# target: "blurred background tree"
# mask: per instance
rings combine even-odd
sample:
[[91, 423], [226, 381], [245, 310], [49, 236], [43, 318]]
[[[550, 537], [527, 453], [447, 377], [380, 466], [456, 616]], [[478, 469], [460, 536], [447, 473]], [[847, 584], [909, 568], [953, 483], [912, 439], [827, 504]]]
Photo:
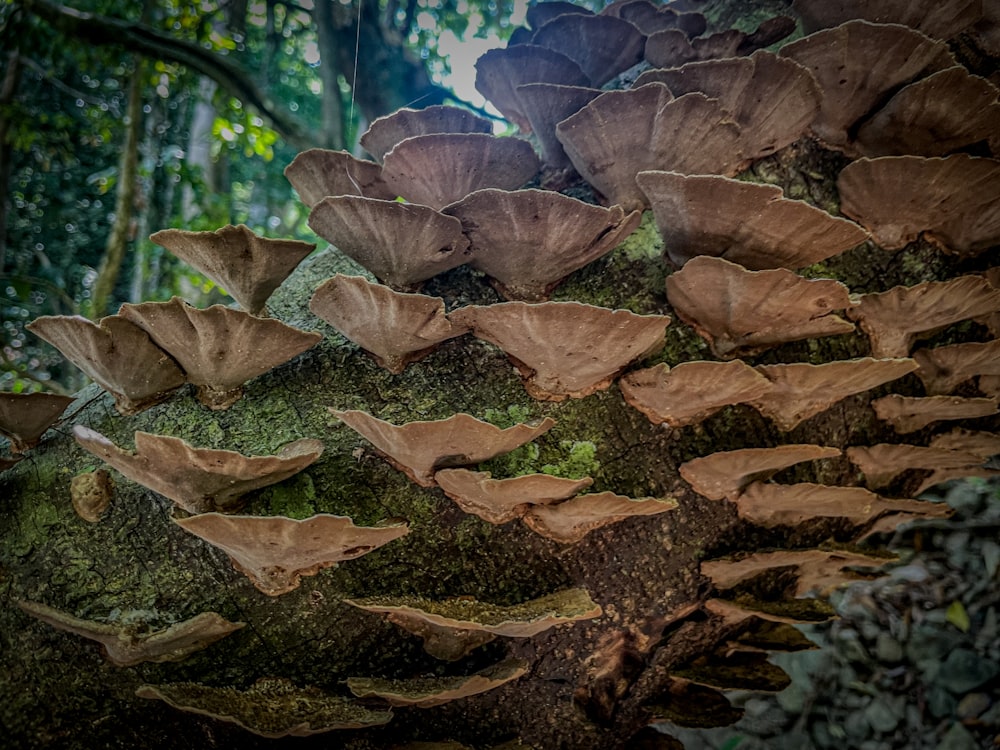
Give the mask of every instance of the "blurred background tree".
[[151, 232], [169, 227], [211, 231], [229, 223], [245, 223], [258, 234], [315, 241], [306, 224], [307, 214], [281, 172], [298, 151], [312, 147], [357, 150], [357, 138], [371, 120], [402, 107], [459, 102], [445, 84], [452, 68], [470, 68], [479, 51], [450, 60], [441, 47], [442, 39], [506, 38], [525, 10], [520, 0], [493, 0], [74, 0], [72, 7], [49, 0], [0, 0], [0, 318], [0, 391], [76, 391], [84, 377], [52, 348], [24, 331], [24, 323], [44, 314], [82, 314], [95, 319], [115, 311], [122, 302], [166, 299], [177, 293], [199, 306], [228, 300], [221, 291], [147, 238]]

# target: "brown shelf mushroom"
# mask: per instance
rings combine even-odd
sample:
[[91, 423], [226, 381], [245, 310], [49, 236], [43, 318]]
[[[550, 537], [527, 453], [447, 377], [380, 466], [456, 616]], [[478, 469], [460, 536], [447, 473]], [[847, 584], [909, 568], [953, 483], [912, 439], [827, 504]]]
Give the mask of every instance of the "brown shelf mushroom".
[[840, 448], [807, 445], [784, 445], [772, 448], [752, 448], [720, 452], [688, 461], [679, 467], [680, 474], [697, 493], [709, 499], [734, 501], [754, 482], [767, 480], [780, 471], [801, 462], [841, 456]]
[[634, 516], [649, 516], [676, 509], [679, 503], [672, 497], [656, 498], [651, 497], [633, 498], [610, 492], [579, 495], [558, 504], [533, 506], [522, 518], [523, 522], [537, 534], [564, 544], [574, 544], [596, 529], [619, 522]]
[[124, 416], [131, 416], [162, 401], [187, 381], [185, 375], [174, 360], [155, 344], [142, 328], [118, 315], [104, 317], [97, 324], [81, 316], [44, 316], [37, 318], [26, 326], [28, 330], [51, 344], [89, 377], [114, 397], [116, 410]]
[[21, 600], [17, 603], [20, 609], [53, 627], [99, 642], [108, 661], [119, 667], [127, 667], [146, 662], [174, 662], [182, 660], [243, 627], [245, 622], [229, 622], [215, 612], [205, 612], [189, 619], [158, 630], [144, 630], [140, 623], [126, 624], [85, 620], [39, 603]]
[[702, 654], [691, 663], [671, 669], [671, 675], [681, 679], [689, 680], [697, 684], [720, 690], [750, 690], [756, 692], [779, 692], [791, 685], [791, 678], [780, 666], [769, 662], [770, 654], [766, 651], [758, 649], [746, 649], [727, 642], [710, 652]]
[[573, 479], [563, 478], [542, 474], [532, 474], [504, 479], [492, 479], [490, 472], [476, 472], [464, 469], [441, 469], [434, 474], [434, 480], [441, 488], [464, 512], [474, 514], [492, 524], [503, 524], [523, 516], [533, 505], [547, 505], [567, 500], [577, 495], [593, 483], [592, 478]]
[[863, 392], [901, 377], [918, 367], [912, 359], [884, 359], [860, 358], [816, 365], [801, 363], [791, 364], [763, 365], [756, 367], [772, 384], [771, 392], [750, 401], [751, 405], [778, 425], [782, 431], [789, 431], [805, 420], [825, 410], [847, 396]]
[[728, 359], [755, 354], [789, 341], [854, 332], [854, 325], [831, 312], [851, 307], [848, 287], [832, 279], [808, 280], [786, 269], [751, 271], [722, 258], [699, 256], [688, 261], [681, 270], [670, 275], [666, 282], [667, 298], [677, 315], [707, 341], [716, 356]]
[[517, 659], [508, 659], [470, 675], [405, 679], [367, 678], [347, 678], [347, 686], [356, 697], [363, 698], [378, 697], [395, 707], [408, 707], [429, 708], [489, 691], [523, 676], [527, 671], [527, 662]]
[[997, 398], [964, 398], [948, 396], [914, 397], [906, 397], [896, 394], [891, 394], [872, 401], [872, 405], [879, 419], [889, 422], [897, 433], [904, 434], [917, 431], [934, 422], [947, 420], [972, 419], [995, 414], [999, 411]]
[[614, 77], [637, 64], [643, 59], [645, 36], [632, 24], [622, 19], [607, 15], [592, 15], [575, 13], [558, 15], [536, 30], [532, 37], [532, 44], [548, 48], [567, 56], [579, 65], [593, 86], [599, 87]]
[[6, 471], [7, 469], [11, 468], [22, 460], [23, 460], [23, 456], [10, 457], [6, 457], [0, 456], [0, 472]]
[[484, 306], [466, 306], [449, 313], [450, 319], [470, 328], [475, 336], [495, 344], [505, 352], [519, 370], [528, 393], [538, 400], [561, 401], [568, 397], [581, 398], [608, 387], [617, 375], [630, 363], [662, 347], [669, 317], [660, 315], [638, 315], [626, 310], [613, 310], [575, 302], [548, 302], [537, 304], [510, 302]]
[[299, 472], [314, 462], [322, 454], [323, 446], [319, 440], [303, 439], [286, 444], [275, 455], [248, 457], [234, 451], [194, 448], [179, 438], [135, 432], [135, 453], [119, 448], [102, 435], [78, 424], [73, 430], [75, 439], [85, 450], [102, 459], [126, 477], [170, 499], [190, 513], [201, 513], [213, 511], [234, 512], [242, 506], [240, 499], [249, 492], [281, 481]]
[[793, 0], [793, 8], [800, 17], [804, 31], [808, 34], [820, 29], [834, 27], [846, 21], [859, 18], [874, 22], [890, 22], [911, 27], [937, 39], [949, 39], [977, 22], [982, 16], [982, 2], [978, 0], [941, 0], [931, 3], [920, 3], [909, 0], [866, 0], [862, 3], [855, 0]]
[[678, 268], [696, 256], [717, 256], [754, 271], [778, 268], [795, 269], [805, 267], [839, 254], [864, 242], [869, 233], [853, 222], [833, 216], [804, 202], [784, 198], [781, 189], [777, 186], [739, 181], [722, 176], [684, 175], [672, 172], [647, 171], [638, 173], [637, 182], [648, 198], [669, 259]]
[[966, 430], [961, 428], [955, 428], [949, 432], [935, 436], [930, 443], [930, 447], [943, 449], [965, 451], [979, 456], [985, 459], [995, 455], [1000, 455], [1000, 435], [988, 432]]
[[945, 395], [950, 393], [963, 383], [977, 376], [1000, 376], [1000, 339], [985, 343], [965, 343], [939, 347], [918, 349], [912, 355], [920, 368], [916, 373], [923, 383], [928, 395]]
[[599, 617], [604, 613], [584, 589], [566, 589], [540, 598], [509, 606], [493, 605], [470, 598], [459, 598], [442, 601], [433, 601], [416, 597], [375, 597], [343, 601], [367, 611], [385, 614], [389, 621], [423, 639], [425, 650], [437, 658], [450, 661], [458, 660], [475, 648], [500, 636], [530, 638], [558, 625]]
[[463, 334], [467, 330], [446, 318], [444, 302], [441, 298], [395, 292], [388, 287], [372, 283], [363, 278], [338, 274], [319, 286], [309, 302], [310, 310], [352, 341], [370, 353], [379, 365], [395, 374], [401, 373], [407, 365], [426, 356], [444, 341]]
[[397, 196], [382, 180], [382, 170], [380, 164], [359, 159], [345, 151], [336, 151], [316, 148], [300, 152], [285, 169], [284, 174], [305, 205], [311, 208], [327, 196], [356, 195], [379, 199], [392, 200]]
[[658, 31], [672, 28], [681, 30], [690, 38], [697, 37], [705, 32], [707, 25], [706, 19], [701, 13], [684, 11], [665, 5], [659, 5], [647, 0], [629, 0], [619, 3], [611, 3], [602, 10], [602, 14], [613, 15], [631, 23], [647, 36]]
[[176, 360], [185, 372], [188, 381], [195, 385], [198, 400], [213, 410], [227, 409], [242, 396], [244, 383], [300, 354], [323, 338], [320, 333], [303, 331], [275, 320], [259, 318], [248, 313], [216, 305], [203, 310], [191, 307], [177, 296], [167, 302], [152, 302], [122, 305], [119, 314], [147, 332], [154, 342]]
[[559, 283], [572, 272], [607, 254], [636, 229], [641, 221], [641, 211], [626, 214], [620, 207], [602, 208], [556, 192], [533, 189], [513, 191], [487, 189], [475, 192], [444, 209], [443, 213], [458, 218], [470, 243], [470, 266], [484, 272], [493, 279], [498, 290], [508, 300], [545, 300]]
[[398, 290], [409, 289], [434, 276], [456, 267], [467, 261], [468, 240], [462, 234], [460, 222], [427, 206], [353, 196], [323, 198], [313, 209], [307, 222], [314, 231], [373, 274], [382, 282]]
[[38, 392], [26, 394], [18, 393], [0, 393], [0, 436], [10, 439], [12, 453], [23, 453], [39, 444], [42, 436], [60, 417], [69, 405], [73, 402], [74, 398], [55, 394]]
[[202, 513], [186, 518], [173, 520], [182, 528], [225, 552], [229, 556], [234, 568], [248, 577], [257, 589], [270, 596], [277, 596], [299, 588], [301, 576], [311, 576], [342, 561], [355, 559], [407, 534], [409, 529], [406, 523], [399, 522], [370, 527], [357, 527], [349, 517], [321, 514], [302, 520], [276, 516], [238, 516], [215, 513]]
[[565, 0], [545, 0], [530, 6], [526, 9], [525, 20], [530, 28], [537, 31], [544, 25], [558, 16], [569, 13], [574, 13], [584, 15], [594, 15], [593, 11]]
[[359, 139], [360, 144], [373, 158], [380, 162], [395, 145], [407, 138], [435, 133], [493, 133], [493, 126], [491, 121], [463, 108], [445, 105], [435, 105], [421, 109], [402, 108], [373, 121], [365, 133]]
[[700, 93], [686, 94], [676, 100], [664, 84], [654, 83], [624, 91], [608, 91], [593, 99], [587, 106], [557, 125], [556, 134], [577, 171], [612, 204], [618, 204], [628, 211], [646, 207], [646, 198], [634, 179], [638, 172], [653, 168], [692, 174], [735, 174], [742, 169], [745, 161], [740, 152], [740, 130], [720, 104]]
[[922, 283], [911, 287], [897, 286], [884, 292], [861, 295], [847, 312], [850, 318], [857, 321], [870, 339], [872, 352], [875, 357], [907, 357], [919, 334], [935, 332], [960, 321], [1000, 312], [1000, 289], [996, 289], [982, 276], [961, 276], [947, 281]]
[[895, 250], [904, 247], [922, 235], [943, 252], [969, 256], [976, 255], [1000, 242], [1000, 160], [954, 154], [943, 158], [927, 158], [916, 156], [888, 156], [875, 159], [860, 158], [842, 170], [837, 181], [843, 213], [859, 222], [872, 233], [872, 239], [884, 249]]
[[645, 58], [655, 68], [673, 68], [692, 62], [721, 58], [729, 58], [749, 55], [760, 49], [770, 46], [793, 33], [796, 27], [795, 20], [787, 16], [776, 16], [762, 22], [755, 31], [748, 33], [733, 28], [689, 39], [687, 33], [677, 29], [666, 29], [654, 32], [648, 36], [645, 49]]
[[695, 361], [682, 363], [671, 368], [664, 363], [625, 374], [619, 384], [626, 402], [643, 413], [654, 424], [665, 423], [674, 428], [699, 423], [728, 405], [747, 402], [764, 394], [770, 389], [770, 382], [753, 368], [739, 359], [727, 362]]
[[291, 274], [299, 263], [315, 249], [315, 244], [292, 240], [271, 239], [258, 236], [245, 225], [234, 226], [230, 225], [215, 231], [195, 232], [173, 229], [162, 230], [150, 236], [151, 241], [161, 246], [217, 283], [238, 302], [241, 308], [254, 315], [263, 315], [267, 300], [278, 286]]
[[360, 411], [341, 411], [330, 409], [331, 413], [365, 438], [398, 469], [423, 487], [435, 487], [434, 474], [437, 469], [476, 464], [511, 451], [548, 431], [556, 422], [549, 417], [533, 424], [526, 423], [503, 429], [463, 413], [442, 420], [430, 421], [416, 421], [397, 426]]
[[875, 490], [886, 487], [900, 474], [906, 471], [916, 469], [935, 471], [979, 470], [986, 458], [970, 451], [936, 447], [924, 447], [912, 445], [883, 443], [871, 446], [854, 446], [846, 448], [846, 454], [849, 460], [858, 467], [865, 476], [867, 488]]
[[552, 170], [573, 171], [572, 164], [556, 134], [556, 127], [558, 123], [577, 112], [602, 93], [601, 89], [579, 86], [572, 86], [549, 83], [529, 83], [518, 86], [515, 91], [519, 106], [540, 146], [544, 166]]
[[141, 686], [135, 693], [141, 698], [158, 699], [180, 710], [235, 724], [252, 733], [267, 738], [302, 737], [338, 729], [355, 729], [383, 725], [392, 718], [392, 712], [368, 709], [350, 699], [325, 693], [314, 687], [299, 688], [285, 678], [261, 678], [247, 690], [203, 686], [196, 683], [177, 683]]

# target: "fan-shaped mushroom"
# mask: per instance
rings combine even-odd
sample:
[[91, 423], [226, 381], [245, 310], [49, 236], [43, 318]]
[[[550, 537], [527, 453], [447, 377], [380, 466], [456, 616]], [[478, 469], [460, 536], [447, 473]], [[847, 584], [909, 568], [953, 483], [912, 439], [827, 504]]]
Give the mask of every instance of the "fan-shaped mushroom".
[[801, 462], [839, 456], [841, 452], [839, 448], [814, 445], [783, 445], [772, 448], [753, 448], [719, 452], [703, 457], [690, 460], [679, 467], [680, 474], [700, 495], [715, 500], [727, 499], [731, 501], [737, 500], [746, 488], [755, 482], [766, 480], [784, 469]]
[[534, 505], [547, 505], [570, 499], [594, 483], [591, 478], [571, 479], [542, 474], [532, 474], [504, 479], [492, 479], [490, 472], [476, 472], [464, 469], [441, 469], [434, 474], [434, 480], [448, 496], [465, 512], [474, 514], [493, 524], [503, 524], [522, 516]]
[[906, 397], [896, 394], [891, 394], [875, 400], [871, 404], [879, 419], [889, 422], [898, 434], [904, 434], [916, 431], [936, 421], [948, 420], [971, 419], [996, 414], [1000, 409], [997, 398], [963, 398], [950, 396]]
[[327, 196], [355, 195], [392, 201], [397, 195], [382, 180], [380, 164], [359, 159], [345, 151], [336, 151], [315, 148], [300, 152], [285, 169], [284, 174], [303, 202], [311, 208]]
[[600, 86], [619, 74], [639, 63], [643, 58], [645, 37], [632, 23], [612, 16], [580, 14], [560, 14], [536, 30], [532, 36], [532, 43], [548, 48], [565, 55], [577, 63], [594, 86]]
[[593, 530], [636, 516], [653, 515], [676, 509], [678, 505], [676, 500], [670, 497], [658, 498], [649, 497], [632, 498], [611, 492], [603, 492], [581, 495], [557, 504], [547, 505], [535, 505], [521, 518], [527, 526], [540, 535], [564, 544], [577, 543]]
[[0, 434], [10, 440], [12, 453], [23, 453], [38, 444], [42, 436], [59, 418], [68, 406], [73, 402], [73, 398], [56, 394], [38, 392], [26, 394], [18, 393], [0, 393]]
[[526, 673], [528, 665], [524, 660], [508, 659], [472, 674], [446, 677], [429, 677], [406, 679], [364, 678], [347, 678], [347, 685], [353, 694], [360, 698], [379, 697], [395, 707], [406, 706], [429, 708], [491, 690], [517, 679]]
[[490, 121], [466, 109], [444, 105], [436, 105], [420, 109], [403, 108], [373, 121], [366, 132], [359, 139], [360, 145], [380, 163], [396, 144], [407, 138], [435, 133], [493, 133], [493, 127]]

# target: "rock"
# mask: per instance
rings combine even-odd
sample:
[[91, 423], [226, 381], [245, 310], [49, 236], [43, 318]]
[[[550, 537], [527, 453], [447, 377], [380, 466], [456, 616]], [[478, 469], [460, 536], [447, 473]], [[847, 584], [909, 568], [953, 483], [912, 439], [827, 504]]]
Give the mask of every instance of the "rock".
[[871, 735], [871, 727], [865, 712], [854, 712], [848, 715], [844, 723], [844, 728], [849, 739], [853, 741], [853, 744], [857, 744]]
[[881, 662], [886, 663], [897, 663], [902, 660], [904, 654], [902, 644], [887, 633], [883, 632], [878, 635], [876, 640], [875, 653], [876, 658]]
[[973, 736], [961, 723], [954, 722], [937, 746], [935, 750], [977, 750], [978, 744]]
[[960, 695], [976, 689], [1000, 674], [1000, 667], [970, 649], [960, 648], [948, 654], [939, 671], [935, 682], [955, 694]]
[[984, 540], [982, 544], [982, 554], [986, 570], [987, 578], [991, 579], [995, 577], [1000, 566], [1000, 545], [991, 540]]
[[962, 719], [971, 719], [977, 717], [989, 708], [991, 701], [988, 695], [984, 693], [970, 693], [960, 700], [956, 709], [957, 716]]
[[894, 731], [905, 713], [905, 696], [897, 695], [880, 695], [873, 699], [864, 713], [872, 729], [876, 732], [885, 734]]
[[957, 700], [953, 695], [940, 685], [932, 684], [928, 689], [926, 694], [927, 706], [932, 716], [936, 718], [944, 718], [952, 715], [957, 705]]

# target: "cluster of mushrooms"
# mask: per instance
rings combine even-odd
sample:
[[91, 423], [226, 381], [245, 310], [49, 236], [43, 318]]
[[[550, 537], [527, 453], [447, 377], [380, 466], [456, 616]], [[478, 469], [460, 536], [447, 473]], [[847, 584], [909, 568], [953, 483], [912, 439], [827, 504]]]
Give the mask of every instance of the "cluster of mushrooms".
[[[521, 137], [494, 136], [492, 122], [454, 106], [402, 111], [376, 121], [360, 140], [371, 161], [342, 151], [306, 150], [285, 171], [310, 212], [309, 227], [378, 280], [337, 274], [315, 290], [309, 309], [392, 373], [398, 374], [448, 340], [469, 334], [505, 351], [533, 400], [582, 399], [618, 381], [624, 399], [653, 423], [679, 431], [733, 404], [750, 405], [785, 433], [844, 399], [916, 373], [926, 396], [885, 395], [870, 406], [902, 436], [936, 423], [995, 415], [1000, 395], [1000, 338], [913, 350], [919, 337], [973, 319], [996, 337], [1000, 330], [1000, 269], [858, 295], [839, 281], [796, 273], [870, 241], [891, 253], [922, 237], [945, 254], [971, 259], [1000, 244], [1000, 92], [995, 84], [964, 69], [945, 43], [960, 33], [975, 34], [984, 48], [1000, 55], [997, 24], [977, 1], [948, 0], [909, 18], [906, 3], [794, 1], [799, 19], [771, 18], [753, 32], [708, 33], [698, 0], [618, 0], [597, 14], [558, 0], [535, 5], [507, 47], [486, 53], [477, 63], [477, 87], [520, 131]], [[245, 382], [303, 353], [323, 338], [267, 317], [266, 299], [315, 247], [308, 243], [261, 238], [241, 225], [212, 232], [160, 231], [151, 238], [225, 288], [241, 307], [193, 308], [180, 299], [129, 305], [97, 322], [66, 316], [43, 317], [28, 325], [111, 394], [121, 415], [135, 415], [190, 383], [207, 409], [226, 409], [239, 399]], [[126, 477], [174, 501], [179, 527], [222, 549], [261, 592], [274, 597], [299, 587], [300, 578], [391, 543], [410, 531], [403, 520], [359, 528], [346, 516], [320, 514], [304, 520], [240, 514], [246, 494], [306, 469], [324, 450], [319, 439], [298, 439], [270, 457], [193, 447], [180, 438], [136, 431], [134, 453], [79, 424], [75, 441]], [[685, 462], [680, 475], [701, 497], [735, 504], [741, 517], [768, 529], [820, 516], [847, 518], [867, 535], [884, 532], [909, 519], [948, 514], [943, 506], [874, 494], [911, 468], [930, 472], [920, 491], [951, 477], [995, 476], [986, 459], [1000, 452], [1000, 436], [961, 428], [938, 432], [927, 445], [891, 443], [841, 448], [800, 443], [716, 453]], [[463, 510], [496, 525], [516, 520], [566, 546], [607, 523], [676, 509], [676, 499], [586, 492], [593, 481], [536, 474], [499, 479], [472, 467], [536, 439], [555, 424], [549, 419], [502, 429], [461, 412], [445, 420], [391, 424], [361, 410], [330, 410], [415, 483], [440, 488]], [[665, 295], [675, 315], [704, 339], [714, 359], [628, 369], [663, 348], [669, 317], [548, 299], [565, 277], [613, 251], [639, 227], [644, 211], [652, 211], [670, 266]], [[603, 614], [585, 590], [569, 589], [505, 609], [476, 601], [369, 598], [349, 601], [418, 635], [436, 658], [456, 660], [495, 637], [530, 637], [554, 626]], [[268, 678], [234, 701], [229, 691], [190, 684], [144, 686], [138, 694], [235, 722], [268, 737], [386, 723], [392, 714]], [[793, 571], [797, 596], [844, 581], [847, 567], [881, 562], [862, 554], [809, 550], [768, 552], [700, 566], [716, 592], [701, 608], [741, 633], [767, 624], [798, 644], [789, 623], [831, 615], [820, 606], [754, 612], [745, 593], [767, 571]], [[179, 659], [242, 627], [210, 612], [141, 638], [24, 600], [22, 609], [57, 627], [100, 641], [115, 665]], [[851, 160], [837, 177], [841, 217], [785, 195], [779, 187], [734, 179], [747, 167], [807, 136]], [[350, 691], [395, 705], [428, 707], [493, 688], [523, 675], [528, 664], [510, 659], [465, 678], [411, 680], [351, 679]], [[45, 394], [0, 395], [0, 428], [17, 456], [0, 459], [5, 470], [57, 420], [73, 399]], [[869, 339], [871, 356], [816, 364], [749, 364], [746, 360], [787, 342], [853, 333], [858, 325]], [[418, 291], [426, 281], [463, 264], [485, 277], [506, 302], [455, 307]], [[845, 455], [864, 476], [868, 488], [767, 482], [788, 466]], [[95, 472], [74, 486], [73, 502], [82, 516], [97, 522], [109, 498], [107, 472]], [[704, 703], [713, 682], [703, 674], [676, 674], [674, 698]], [[569, 196], [583, 178], [601, 205]], [[807, 35], [772, 51], [799, 23]]]

